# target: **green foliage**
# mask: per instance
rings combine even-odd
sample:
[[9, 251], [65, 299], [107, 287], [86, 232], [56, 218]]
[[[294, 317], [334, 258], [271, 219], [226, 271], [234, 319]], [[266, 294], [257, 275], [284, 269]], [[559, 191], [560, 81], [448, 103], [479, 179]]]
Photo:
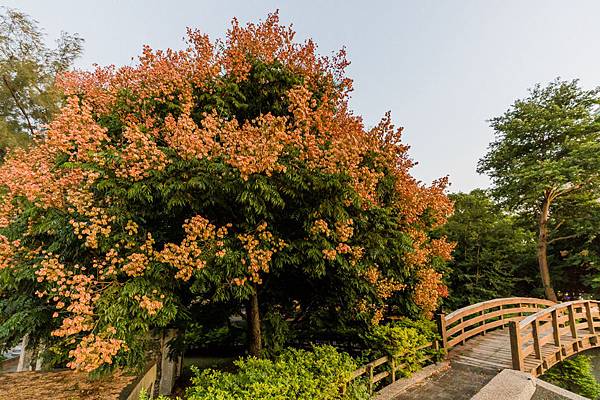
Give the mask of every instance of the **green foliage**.
[[0, 13], [0, 160], [4, 155], [8, 147], [24, 146], [37, 130], [43, 130], [43, 125], [50, 122], [52, 116], [60, 106], [61, 96], [54, 86], [57, 74], [66, 71], [81, 52], [83, 40], [76, 35], [70, 35], [63, 32], [54, 50], [46, 46], [45, 36], [35, 20], [23, 13], [9, 8], [1, 8]]
[[397, 365], [403, 364], [405, 365], [400, 372], [408, 374], [421, 368], [425, 356], [432, 356], [437, 359], [443, 353], [428, 348], [420, 349], [419, 348], [438, 339], [434, 322], [427, 320], [413, 320], [405, 318], [396, 321], [373, 327], [369, 333], [365, 335], [365, 343], [370, 347], [369, 356], [370, 359], [386, 355], [397, 359]]
[[[201, 339], [215, 346], [242, 338], [229, 324], [246, 316], [256, 327], [260, 322], [267, 355], [274, 356], [292, 342], [356, 344], [363, 333], [386, 312], [415, 316], [434, 310], [445, 291], [436, 281], [425, 302], [417, 303], [416, 292], [423, 280], [417, 270], [437, 271], [448, 253], [429, 234], [451, 212], [443, 179], [428, 187], [410, 177], [411, 162], [388, 115], [374, 130], [365, 131], [359, 118], [346, 111], [348, 80], [343, 76], [341, 59], [331, 63], [312, 57], [313, 46], [308, 42], [307, 53], [293, 62], [271, 57], [252, 57], [255, 45], [240, 50], [249, 63], [242, 79], [226, 64], [211, 66], [209, 74], [188, 74], [190, 64], [183, 57], [146, 51], [139, 66], [111, 73], [103, 69], [75, 91], [59, 120], [66, 123], [49, 132], [56, 138], [43, 145], [56, 146], [57, 156], [41, 147], [43, 154], [53, 154], [34, 167], [58, 178], [52, 192], [69, 194], [64, 203], [42, 204], [6, 211], [22, 215], [0, 231], [9, 244], [11, 268], [0, 271], [0, 348], [26, 333], [56, 353], [57, 366], [64, 366], [65, 355], [82, 343], [83, 355], [92, 348], [86, 340], [113, 340], [117, 353], [108, 364], [105, 357], [89, 357], [106, 368], [141, 366], [154, 337], [166, 328], [184, 332], [191, 326], [203, 332], [195, 337], [190, 332], [177, 341], [179, 349]], [[230, 144], [226, 136], [245, 132], [229, 123], [234, 120], [263, 134], [269, 133], [255, 118], [271, 114], [286, 120], [275, 137], [265, 137], [279, 148], [263, 154], [242, 140]], [[61, 283], [34, 274], [51, 258], [65, 274], [90, 275], [91, 282], [83, 290], [94, 295], [76, 297], [68, 287], [53, 295]], [[80, 154], [86, 144], [77, 142], [83, 131], [66, 129], [84, 116], [87, 124], [92, 117], [107, 137]], [[68, 325], [80, 308], [70, 306], [83, 298], [92, 298], [93, 312], [86, 312], [86, 323], [61, 336], [49, 334], [63, 324]], [[209, 222], [221, 236], [185, 233], [184, 225], [195, 217]], [[63, 179], [65, 171], [93, 171], [80, 193], [70, 187], [76, 179]], [[168, 132], [167, 116], [188, 126], [177, 134]], [[244, 311], [250, 299], [257, 300], [261, 321]], [[306, 102], [307, 121], [291, 106]], [[34, 28], [23, 15], [18, 18], [27, 33]], [[259, 329], [249, 329], [248, 340], [257, 343]], [[185, 53], [203, 66], [198, 49]], [[27, 161], [15, 165], [17, 176], [38, 175], [20, 171]], [[7, 201], [25, 201], [17, 190]], [[38, 181], [22, 185], [36, 193]], [[91, 107], [91, 114], [74, 106], [80, 103]], [[307, 100], [293, 99], [306, 89]], [[21, 239], [19, 250], [11, 248], [13, 241]], [[13, 118], [23, 130], [28, 122]], [[232, 46], [227, 41], [217, 43], [218, 48]], [[219, 145], [209, 151], [208, 139]], [[223, 119], [212, 127], [213, 115]], [[74, 74], [73, 81], [91, 76]], [[74, 38], [70, 48], [75, 52], [78, 41]], [[196, 146], [207, 147], [196, 155]], [[44, 314], [37, 323], [35, 312]], [[260, 238], [273, 237], [272, 244]], [[224, 63], [228, 57], [214, 57]], [[418, 253], [411, 262], [408, 254]]]
[[556, 287], [565, 297], [580, 297], [580, 296], [597, 298], [600, 294], [600, 237], [597, 230], [600, 225], [600, 204], [596, 201], [587, 201], [583, 199], [574, 200], [557, 201], [554, 208], [556, 215], [563, 216], [552, 223], [560, 224], [553, 234], [555, 238], [567, 238], [550, 243], [548, 251], [549, 261], [555, 271], [554, 278]]
[[151, 398], [147, 392], [143, 389], [142, 390], [140, 393], [139, 400], [182, 400], [178, 397], [174, 399], [173, 398], [162, 395], [159, 395], [161, 396]]
[[449, 263], [446, 277], [451, 295], [444, 301], [447, 308], [451, 310], [490, 299], [514, 296], [524, 282], [532, 281], [522, 276], [531, 273], [535, 274], [535, 238], [533, 233], [520, 226], [520, 221], [505, 211], [483, 190], [477, 189], [469, 193], [460, 193], [449, 195], [455, 206], [454, 213], [440, 231], [456, 244], [453, 254], [453, 260]]
[[490, 144], [490, 151], [479, 161], [478, 172], [488, 173], [494, 181], [494, 194], [512, 209], [523, 211], [535, 212], [540, 205], [541, 198], [547, 189], [562, 190], [579, 188], [592, 194], [597, 192], [600, 175], [600, 160], [597, 156], [600, 151], [600, 115], [598, 111], [600, 100], [598, 89], [586, 90], [579, 87], [578, 81], [565, 81], [557, 80], [544, 87], [538, 84], [530, 92], [529, 97], [516, 101], [506, 113], [491, 120], [491, 126], [496, 132], [495, 140]]
[[583, 355], [578, 355], [561, 362], [546, 372], [542, 377], [542, 379], [575, 393], [595, 400], [600, 397], [600, 383], [596, 381], [592, 371], [591, 357]]
[[491, 126], [495, 131], [495, 139], [490, 145], [490, 151], [479, 161], [478, 172], [489, 174], [494, 183], [493, 194], [508, 209], [521, 215], [538, 233], [538, 262], [545, 293], [549, 299], [556, 300], [555, 292], [552, 286], [548, 254], [549, 246], [562, 240], [577, 237], [585, 233], [576, 228], [571, 235], [563, 236], [561, 232], [567, 220], [572, 227], [585, 222], [585, 213], [577, 212], [598, 201], [600, 190], [600, 89], [585, 90], [580, 87], [578, 81], [562, 81], [557, 79], [545, 87], [536, 84], [527, 98], [516, 101], [506, 113], [491, 120]]
[[236, 373], [211, 370], [194, 370], [195, 376], [192, 380], [192, 387], [187, 391], [186, 398], [193, 400], [280, 400], [289, 399], [299, 400], [368, 399], [367, 387], [359, 381], [353, 381], [344, 397], [340, 393], [340, 386], [358, 366], [347, 354], [337, 352], [332, 346], [315, 346], [311, 351], [288, 349], [282, 352], [280, 356], [273, 361], [266, 359], [261, 360], [254, 358], [239, 360], [235, 363], [237, 369]]

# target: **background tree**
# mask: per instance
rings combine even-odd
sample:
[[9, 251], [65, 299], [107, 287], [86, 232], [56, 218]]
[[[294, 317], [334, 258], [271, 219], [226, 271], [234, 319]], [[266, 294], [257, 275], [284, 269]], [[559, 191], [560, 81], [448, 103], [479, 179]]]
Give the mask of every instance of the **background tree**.
[[19, 11], [2, 7], [0, 11], [0, 158], [4, 157], [7, 148], [25, 144], [39, 132], [43, 130], [44, 125], [48, 123], [59, 108], [61, 101], [61, 96], [54, 84], [56, 76], [70, 68], [74, 60], [81, 54], [83, 40], [76, 35], [62, 34], [56, 43], [56, 48], [52, 49], [47, 46], [46, 37], [34, 19]]
[[[18, 296], [17, 289], [24, 286], [37, 295], [45, 329], [34, 332], [61, 364], [88, 371], [143, 361], [150, 334], [169, 327], [181, 329], [218, 309], [225, 320], [236, 314], [247, 320], [250, 354], [261, 355], [264, 334], [262, 314], [269, 310], [269, 320], [290, 324], [289, 331], [313, 327], [313, 338], [335, 331], [349, 341], [379, 322], [388, 311], [430, 316], [446, 292], [439, 269], [453, 248], [443, 237], [432, 237], [433, 229], [444, 223], [451, 210], [443, 179], [424, 187], [409, 174], [413, 164], [388, 113], [377, 127], [366, 131], [361, 120], [347, 109], [352, 83], [343, 70], [348, 64], [343, 51], [331, 57], [318, 56], [314, 42], [296, 43], [292, 29], [279, 25], [276, 13], [263, 22], [242, 27], [235, 20], [224, 41], [212, 42], [198, 31], [188, 31], [188, 47], [180, 51], [154, 51], [146, 46], [137, 66], [62, 74], [59, 82], [68, 100], [46, 131], [46, 139], [25, 151], [16, 151], [0, 169], [0, 295], [8, 305]], [[14, 338], [15, 325], [8, 323], [13, 313], [0, 313], [0, 332]], [[22, 323], [20, 330], [33, 329]]]
[[556, 272], [555, 284], [558, 290], [562, 292], [565, 298], [591, 297], [596, 298], [600, 295], [599, 289], [600, 245], [600, 237], [598, 237], [598, 228], [600, 224], [600, 203], [595, 199], [584, 198], [579, 201], [557, 201], [555, 205], [556, 214], [567, 216], [556, 230], [556, 237], [566, 237], [570, 239], [553, 242], [549, 245], [548, 252], [549, 261]]
[[549, 245], [569, 237], [557, 236], [556, 231], [571, 216], [554, 213], [553, 205], [559, 200], [566, 202], [588, 202], [597, 199], [599, 194], [600, 148], [600, 116], [598, 112], [599, 100], [598, 90], [583, 90], [576, 80], [568, 82], [557, 80], [544, 87], [537, 85], [530, 92], [529, 97], [516, 101], [504, 115], [491, 120], [491, 126], [495, 131], [495, 137], [486, 156], [479, 161], [478, 172], [489, 174], [494, 184], [493, 192], [502, 203], [510, 209], [537, 220], [538, 233], [537, 254], [540, 273], [546, 297], [552, 300], [558, 299], [552, 286], [547, 254]]
[[535, 264], [535, 236], [529, 231], [521, 227], [516, 217], [507, 213], [489, 197], [484, 190], [476, 189], [468, 193], [457, 193], [449, 196], [454, 203], [454, 213], [440, 230], [456, 244], [452, 260], [448, 265], [449, 271], [446, 276], [451, 295], [444, 301], [449, 309], [455, 309], [482, 301], [516, 295], [524, 280], [523, 273], [528, 265]]

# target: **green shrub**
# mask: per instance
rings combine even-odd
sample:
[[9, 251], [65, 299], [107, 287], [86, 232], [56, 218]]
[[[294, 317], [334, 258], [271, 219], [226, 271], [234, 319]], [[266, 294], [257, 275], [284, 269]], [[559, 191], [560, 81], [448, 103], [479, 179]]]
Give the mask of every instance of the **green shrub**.
[[546, 372], [542, 377], [542, 379], [568, 390], [591, 399], [596, 399], [600, 398], [600, 385], [596, 380], [593, 374], [591, 360], [589, 356], [579, 355], [563, 361]]
[[238, 360], [235, 364], [238, 370], [234, 373], [218, 371], [209, 369], [201, 371], [192, 367], [195, 377], [192, 378], [192, 387], [188, 389], [186, 398], [193, 400], [328, 400], [340, 399], [349, 400], [369, 399], [366, 387], [361, 381], [354, 381], [349, 387], [344, 397], [340, 393], [340, 387], [343, 382], [347, 381], [350, 373], [359, 367], [347, 353], [340, 353], [330, 346], [314, 346], [312, 351], [289, 349], [284, 350], [279, 357], [274, 360], [250, 358]]
[[144, 389], [142, 389], [141, 393], [140, 391], [139, 399], [137, 400], [182, 400], [178, 397], [173, 399], [173, 398], [168, 397], [161, 395], [157, 397], [152, 398], [148, 395]]
[[435, 328], [435, 324], [431, 321], [425, 320], [411, 320], [407, 318], [402, 319], [386, 324], [373, 327], [369, 333], [365, 336], [365, 340], [373, 350], [369, 354], [371, 359], [386, 355], [397, 359], [398, 364], [405, 364], [405, 367], [401, 369], [401, 373], [408, 374], [417, 370], [422, 366], [425, 357], [432, 355], [434, 360], [438, 358], [443, 352], [430, 349], [417, 349], [438, 338]]

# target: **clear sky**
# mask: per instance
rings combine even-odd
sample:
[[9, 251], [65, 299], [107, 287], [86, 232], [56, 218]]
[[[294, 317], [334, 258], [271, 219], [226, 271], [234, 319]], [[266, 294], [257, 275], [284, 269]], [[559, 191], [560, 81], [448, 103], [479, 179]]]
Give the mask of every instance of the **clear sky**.
[[300, 40], [313, 37], [323, 55], [346, 46], [351, 65], [347, 71], [356, 83], [351, 104], [355, 112], [363, 116], [367, 126], [373, 126], [388, 109], [397, 124], [405, 127], [404, 141], [412, 146], [411, 155], [418, 163], [413, 174], [425, 182], [448, 174], [452, 183], [450, 191], [464, 191], [489, 185], [488, 179], [475, 173], [477, 161], [484, 153], [493, 133], [485, 120], [504, 112], [515, 99], [525, 95], [528, 88], [539, 82], [545, 83], [559, 76], [565, 79], [580, 78], [584, 87], [600, 86], [600, 1], [510, 0], [312, 1], [239, 1], [113, 0], [91, 1], [0, 0], [0, 4], [26, 12], [38, 20], [52, 39], [62, 30], [79, 33], [85, 40], [85, 53], [76, 66], [89, 69], [92, 64], [131, 64], [145, 43], [155, 48], [181, 48], [186, 26], [196, 27], [216, 38], [222, 36], [234, 15], [242, 22], [262, 20], [267, 13], [279, 9], [282, 23], [293, 23]]

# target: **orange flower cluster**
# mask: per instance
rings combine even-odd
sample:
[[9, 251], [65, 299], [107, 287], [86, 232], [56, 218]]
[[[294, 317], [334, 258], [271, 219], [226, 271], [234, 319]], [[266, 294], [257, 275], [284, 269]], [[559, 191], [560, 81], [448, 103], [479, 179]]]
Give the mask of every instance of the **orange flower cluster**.
[[186, 221], [183, 227], [186, 233], [186, 235], [180, 244], [168, 243], [161, 251], [157, 253], [157, 261], [170, 265], [178, 270], [175, 277], [186, 281], [190, 279], [194, 271], [204, 268], [206, 264], [205, 257], [210, 255], [206, 250], [213, 249], [218, 246], [220, 251], [223, 244], [220, 240], [228, 234], [228, 226], [217, 228], [206, 219], [198, 215]]
[[329, 236], [330, 234], [330, 230], [328, 226], [327, 222], [322, 219], [317, 219], [313, 224], [310, 229], [310, 233], [314, 235], [319, 234], [324, 234], [325, 236]]
[[115, 220], [115, 216], [109, 216], [103, 208], [97, 206], [92, 193], [87, 190], [68, 190], [68, 200], [70, 204], [70, 212], [76, 212], [86, 220], [80, 221], [71, 218], [70, 223], [74, 227], [74, 232], [80, 240], [85, 238], [85, 245], [92, 249], [98, 248], [98, 239], [102, 236], [107, 237], [112, 231], [111, 223]]
[[240, 234], [237, 236], [246, 251], [246, 258], [242, 258], [241, 262], [248, 267], [249, 278], [235, 279], [234, 284], [240, 285], [245, 283], [247, 279], [257, 284], [262, 283], [261, 272], [268, 273], [270, 262], [274, 253], [283, 249], [286, 245], [284, 241], [279, 239], [275, 239], [272, 233], [267, 230], [267, 224], [264, 222], [257, 227], [255, 234]]
[[112, 364], [113, 357], [122, 349], [126, 349], [123, 341], [115, 338], [106, 338], [100, 335], [90, 334], [84, 337], [75, 349], [69, 352], [69, 356], [74, 359], [67, 364], [68, 367], [86, 372], [90, 372], [98, 368], [98, 366], [105, 364]]
[[[374, 288], [377, 294], [377, 297], [383, 300], [389, 299], [395, 292], [406, 289], [406, 285], [395, 281], [389, 278], [383, 277], [380, 270], [375, 265], [367, 269], [362, 275], [366, 281], [370, 283]], [[365, 301], [359, 304], [359, 311], [365, 312], [370, 310], [373, 314], [371, 321], [372, 325], [377, 325], [384, 318], [385, 306], [378, 306], [374, 304], [367, 305]]]
[[339, 242], [346, 242], [352, 237], [354, 232], [353, 227], [353, 219], [349, 219], [344, 221], [337, 221], [335, 225], [335, 229]]
[[378, 297], [382, 299], [386, 299], [390, 298], [393, 294], [395, 292], [405, 289], [407, 285], [400, 283], [396, 282], [392, 279], [388, 278], [382, 276], [381, 271], [377, 267], [373, 266], [368, 268], [364, 274], [364, 278], [371, 284], [375, 287]]
[[0, 234], [0, 270], [6, 268], [10, 267], [12, 264], [14, 252], [19, 248], [20, 244], [20, 240], [12, 241], [12, 242], [5, 236]]
[[338, 255], [350, 254], [350, 261], [351, 265], [355, 265], [362, 257], [364, 252], [363, 248], [359, 246], [352, 246], [347, 243], [352, 237], [354, 234], [353, 221], [352, 219], [336, 221], [334, 225], [334, 231], [332, 232], [327, 222], [321, 219], [317, 219], [310, 228], [310, 232], [312, 235], [323, 234], [327, 237], [332, 236], [332, 233], [335, 232], [335, 237], [339, 242], [335, 248], [331, 248], [323, 249], [322, 252], [325, 259], [330, 261], [334, 261]]
[[142, 275], [147, 266], [148, 262], [149, 262], [148, 258], [145, 254], [141, 253], [133, 253], [127, 257], [127, 262], [123, 265], [122, 269], [127, 275], [132, 276], [138, 276]]
[[441, 274], [430, 268], [426, 268], [418, 271], [417, 274], [419, 280], [414, 290], [413, 297], [414, 303], [423, 309], [423, 314], [430, 318], [433, 316], [433, 313], [437, 307], [440, 299], [448, 296], [448, 289], [443, 283]]
[[[46, 281], [52, 285], [49, 293], [45, 292], [39, 292], [38, 297], [49, 296], [55, 304], [56, 309], [60, 310], [66, 307], [66, 311], [74, 317], [65, 317], [62, 321], [61, 327], [53, 331], [51, 335], [62, 337], [74, 335], [78, 333], [91, 330], [93, 326], [94, 304], [98, 296], [93, 294], [92, 289], [96, 282], [93, 275], [76, 274], [71, 270], [67, 270], [55, 255], [48, 253], [40, 264], [40, 268], [36, 272], [38, 282]], [[74, 266], [75, 268], [84, 271], [85, 267]], [[54, 313], [54, 317], [58, 317], [58, 313]]]
[[163, 302], [158, 300], [153, 300], [149, 297], [145, 295], [141, 296], [135, 296], [135, 299], [138, 300], [141, 308], [146, 310], [150, 316], [155, 315], [163, 306]]
[[[130, 179], [136, 181], [146, 178], [153, 171], [160, 171], [165, 168], [167, 161], [165, 154], [159, 149], [155, 141], [157, 134], [157, 130], [150, 127], [136, 126], [128, 126], [123, 133], [126, 144], [121, 152], [121, 161], [120, 165], [115, 172], [116, 176], [126, 179]], [[148, 125], [152, 124], [149, 121]]]

